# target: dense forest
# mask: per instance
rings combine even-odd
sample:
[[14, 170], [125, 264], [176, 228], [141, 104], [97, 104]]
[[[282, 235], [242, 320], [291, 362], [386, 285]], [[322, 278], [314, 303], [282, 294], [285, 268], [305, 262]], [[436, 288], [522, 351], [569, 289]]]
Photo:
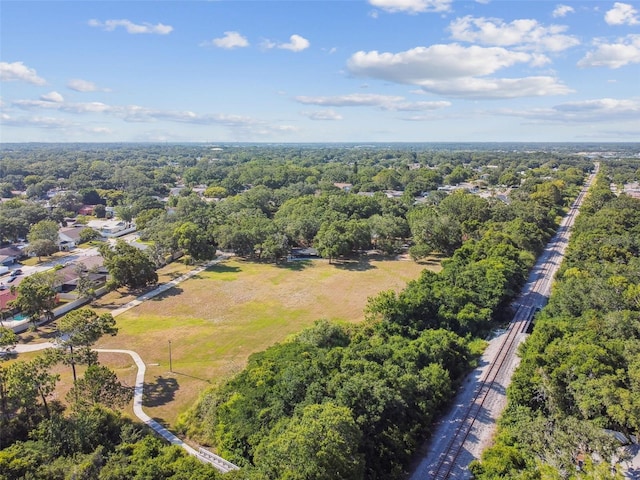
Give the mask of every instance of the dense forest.
[[[441, 273], [426, 271], [399, 293], [382, 292], [369, 300], [363, 324], [346, 326], [323, 321], [280, 344], [253, 355], [244, 370], [208, 392], [180, 419], [179, 431], [216, 449], [221, 455], [242, 467], [224, 478], [263, 479], [402, 478], [415, 451], [429, 435], [431, 423], [444, 408], [483, 348], [483, 337], [510, 317], [508, 306], [593, 165], [591, 160], [568, 149], [538, 150], [422, 148], [414, 145], [386, 147], [302, 146], [35, 146], [23, 148], [3, 147], [0, 170], [0, 235], [5, 243], [33, 235], [34, 224], [84, 220], [78, 213], [83, 204], [104, 205], [125, 221], [135, 221], [141, 237], [150, 244], [149, 259], [158, 267], [181, 250], [187, 263], [212, 258], [220, 247], [254, 261], [280, 262], [295, 247], [312, 246], [332, 261], [372, 248], [391, 255], [407, 248], [415, 260], [434, 253], [443, 257]], [[112, 395], [94, 395], [92, 403], [51, 400], [57, 378], [48, 371], [54, 362], [91, 364], [77, 386], [89, 390], [109, 380], [117, 393], [117, 381], [91, 357], [55, 358], [48, 356], [0, 367], [1, 436], [0, 478], [217, 478], [213, 469], [150, 436], [120, 416]], [[633, 288], [637, 287], [637, 239], [624, 233], [636, 223], [614, 228], [612, 221], [628, 217], [613, 212], [631, 199], [614, 196], [606, 183], [585, 208], [595, 217], [607, 202], [621, 202], [599, 218], [600, 236], [610, 242], [594, 254], [591, 236], [569, 250], [573, 266], [563, 269], [563, 278], [575, 280], [564, 301], [553, 300], [537, 325], [543, 325], [554, 308], [568, 319], [582, 315], [581, 299], [598, 302], [634, 302]], [[602, 273], [579, 265], [581, 255], [613, 257], [616, 280], [609, 284]], [[631, 348], [633, 317], [626, 314], [627, 322], [609, 348], [621, 355]], [[613, 174], [619, 185], [639, 178], [630, 162]], [[618, 411], [616, 420], [595, 425], [638, 432]], [[586, 281], [589, 277], [608, 297], [575, 293]], [[638, 383], [631, 372], [623, 380], [615, 367], [610, 372], [612, 385]], [[483, 462], [477, 474], [498, 479]], [[469, 184], [449, 194], [439, 187]], [[110, 261], [118, 258], [117, 248], [104, 252]], [[562, 337], [556, 321], [549, 336]], [[477, 195], [493, 188], [506, 194]], [[596, 221], [577, 226], [586, 232]]]
[[599, 176], [587, 199], [575, 226], [574, 233], [547, 307], [538, 315], [533, 333], [521, 349], [521, 363], [508, 390], [508, 407], [501, 421], [496, 445], [484, 453], [482, 461], [471, 468], [477, 479], [622, 478], [620, 471], [610, 467], [624, 459], [623, 445], [640, 434], [640, 200], [624, 195], [616, 196], [611, 192], [611, 179], [637, 173], [637, 164], [633, 169], [628, 165], [608, 165]]

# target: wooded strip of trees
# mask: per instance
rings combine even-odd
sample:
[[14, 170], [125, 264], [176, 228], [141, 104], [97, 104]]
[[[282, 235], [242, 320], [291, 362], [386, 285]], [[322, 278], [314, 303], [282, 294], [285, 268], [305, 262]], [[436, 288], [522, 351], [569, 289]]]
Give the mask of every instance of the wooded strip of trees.
[[577, 220], [572, 238], [547, 307], [538, 315], [532, 335], [521, 348], [521, 363], [508, 390], [508, 407], [502, 418], [496, 443], [472, 469], [477, 479], [622, 478], [620, 469], [612, 471], [611, 466], [623, 460], [622, 445], [611, 433], [618, 432], [628, 439], [640, 436], [640, 200], [625, 195], [615, 196], [610, 189], [611, 179], [619, 176], [614, 165], [608, 165], [598, 177]]

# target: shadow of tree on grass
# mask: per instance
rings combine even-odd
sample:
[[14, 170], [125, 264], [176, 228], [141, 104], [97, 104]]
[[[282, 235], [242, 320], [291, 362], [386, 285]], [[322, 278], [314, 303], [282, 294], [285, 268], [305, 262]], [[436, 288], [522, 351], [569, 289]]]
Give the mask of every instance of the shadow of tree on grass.
[[301, 271], [311, 266], [313, 260], [293, 260], [291, 261], [287, 261], [273, 265], [279, 268], [284, 269], [292, 271]]
[[177, 296], [183, 293], [183, 289], [177, 286], [175, 286], [149, 299], [150, 300], [155, 301], [159, 301], [168, 298]]
[[219, 263], [214, 265], [207, 268], [206, 270], [207, 272], [222, 273], [237, 273], [241, 271], [241, 268], [237, 266], [231, 266], [221, 263]]
[[177, 379], [169, 377], [157, 376], [154, 382], [145, 382], [143, 398], [143, 405], [150, 407], [155, 407], [163, 405], [174, 400], [176, 391], [180, 388]]
[[333, 264], [336, 268], [352, 271], [365, 271], [378, 268], [376, 266], [372, 265], [369, 261], [364, 259], [358, 260], [342, 260], [334, 261]]

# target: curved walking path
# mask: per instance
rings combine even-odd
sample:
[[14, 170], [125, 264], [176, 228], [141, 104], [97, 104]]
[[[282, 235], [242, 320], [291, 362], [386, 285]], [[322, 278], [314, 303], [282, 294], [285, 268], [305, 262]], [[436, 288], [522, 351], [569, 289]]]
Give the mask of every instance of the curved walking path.
[[146, 370], [146, 366], [137, 352], [131, 350], [113, 349], [93, 349], [99, 353], [117, 353], [129, 355], [134, 361], [138, 369], [134, 392], [134, 402], [133, 409], [134, 413], [140, 420], [151, 428], [171, 444], [180, 446], [191, 455], [195, 456], [204, 462], [212, 464], [215, 468], [224, 473], [238, 469], [237, 466], [217, 455], [202, 448], [197, 450], [187, 444], [155, 420], [146, 414], [143, 409], [144, 378]]
[[[240, 468], [217, 455], [201, 447], [197, 450], [187, 444], [159, 423], [144, 412], [143, 407], [144, 381], [146, 366], [139, 354], [133, 350], [115, 349], [93, 349], [99, 353], [117, 353], [130, 355], [138, 369], [134, 390], [134, 402], [133, 411], [137, 418], [147, 425], [171, 444], [180, 446], [189, 454], [194, 456], [202, 461], [210, 464], [223, 473]], [[220, 262], [229, 256], [224, 255], [184, 274], [169, 282], [163, 284], [129, 302], [110, 313], [115, 317], [151, 298], [160, 294], [203, 271], [207, 268]], [[11, 351], [17, 353], [27, 353], [57, 347], [52, 341], [29, 345], [17, 345]]]

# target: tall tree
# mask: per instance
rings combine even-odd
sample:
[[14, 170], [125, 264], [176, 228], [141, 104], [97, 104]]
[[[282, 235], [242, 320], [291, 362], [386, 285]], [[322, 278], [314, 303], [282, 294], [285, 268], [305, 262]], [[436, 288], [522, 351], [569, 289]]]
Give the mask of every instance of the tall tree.
[[29, 242], [32, 242], [36, 240], [48, 240], [55, 244], [58, 240], [58, 233], [59, 227], [57, 223], [51, 220], [42, 220], [32, 226], [29, 231], [28, 238]]
[[31, 227], [27, 237], [30, 244], [27, 251], [39, 257], [54, 254], [58, 249], [58, 232], [59, 228], [57, 223], [51, 220], [42, 220]]
[[91, 346], [104, 335], [108, 335], [115, 336], [118, 330], [115, 326], [115, 321], [110, 313], [105, 313], [99, 316], [95, 311], [86, 308], [69, 312], [57, 322], [60, 339], [60, 345], [65, 349], [64, 361], [72, 366], [74, 385], [77, 380], [76, 370], [75, 366], [77, 363], [92, 364], [96, 363], [96, 356], [95, 352], [91, 351]]
[[274, 428], [271, 434], [256, 450], [255, 462], [268, 478], [284, 478], [292, 480], [332, 480], [336, 479], [355, 480], [363, 478], [363, 456], [358, 451], [361, 433], [353, 418], [350, 409], [330, 403], [307, 405], [300, 416], [283, 422]]
[[42, 314], [49, 320], [53, 319], [53, 308], [55, 307], [57, 294], [54, 288], [57, 281], [56, 273], [52, 271], [45, 271], [28, 276], [16, 287], [12, 287], [12, 291], [18, 293], [18, 297], [10, 304], [29, 317], [36, 328]]
[[112, 409], [117, 408], [122, 408], [132, 399], [134, 391], [132, 387], [127, 387], [120, 382], [114, 372], [104, 365], [90, 365], [85, 372], [83, 378], [74, 381], [74, 386], [69, 392], [67, 397], [69, 401], [74, 403], [76, 409], [82, 409], [100, 404]]
[[40, 400], [48, 418], [51, 414], [48, 399], [54, 392], [56, 384], [59, 379], [59, 375], [50, 373], [50, 368], [55, 360], [52, 355], [45, 353], [29, 361], [22, 361], [11, 364], [8, 369], [7, 376], [7, 393], [14, 401], [18, 412], [23, 414], [29, 423], [33, 424], [37, 421]]
[[6, 359], [6, 355], [12, 351], [15, 347], [18, 340], [18, 336], [11, 329], [1, 326], [0, 329], [0, 361]]
[[323, 224], [317, 234], [314, 240], [314, 247], [319, 251], [320, 255], [329, 259], [329, 263], [336, 257], [349, 253], [350, 249], [349, 236], [345, 233], [344, 222], [334, 222], [329, 224]]
[[183, 223], [174, 230], [173, 235], [175, 243], [195, 260], [208, 260], [214, 258], [216, 254], [216, 245], [211, 235], [202, 227], [191, 221]]
[[132, 289], [139, 289], [157, 283], [158, 277], [153, 263], [147, 255], [139, 249], [119, 239], [113, 248], [107, 244], [101, 245], [99, 250], [104, 259], [104, 264], [108, 271], [111, 278], [106, 285], [112, 289], [116, 289], [125, 286]]

